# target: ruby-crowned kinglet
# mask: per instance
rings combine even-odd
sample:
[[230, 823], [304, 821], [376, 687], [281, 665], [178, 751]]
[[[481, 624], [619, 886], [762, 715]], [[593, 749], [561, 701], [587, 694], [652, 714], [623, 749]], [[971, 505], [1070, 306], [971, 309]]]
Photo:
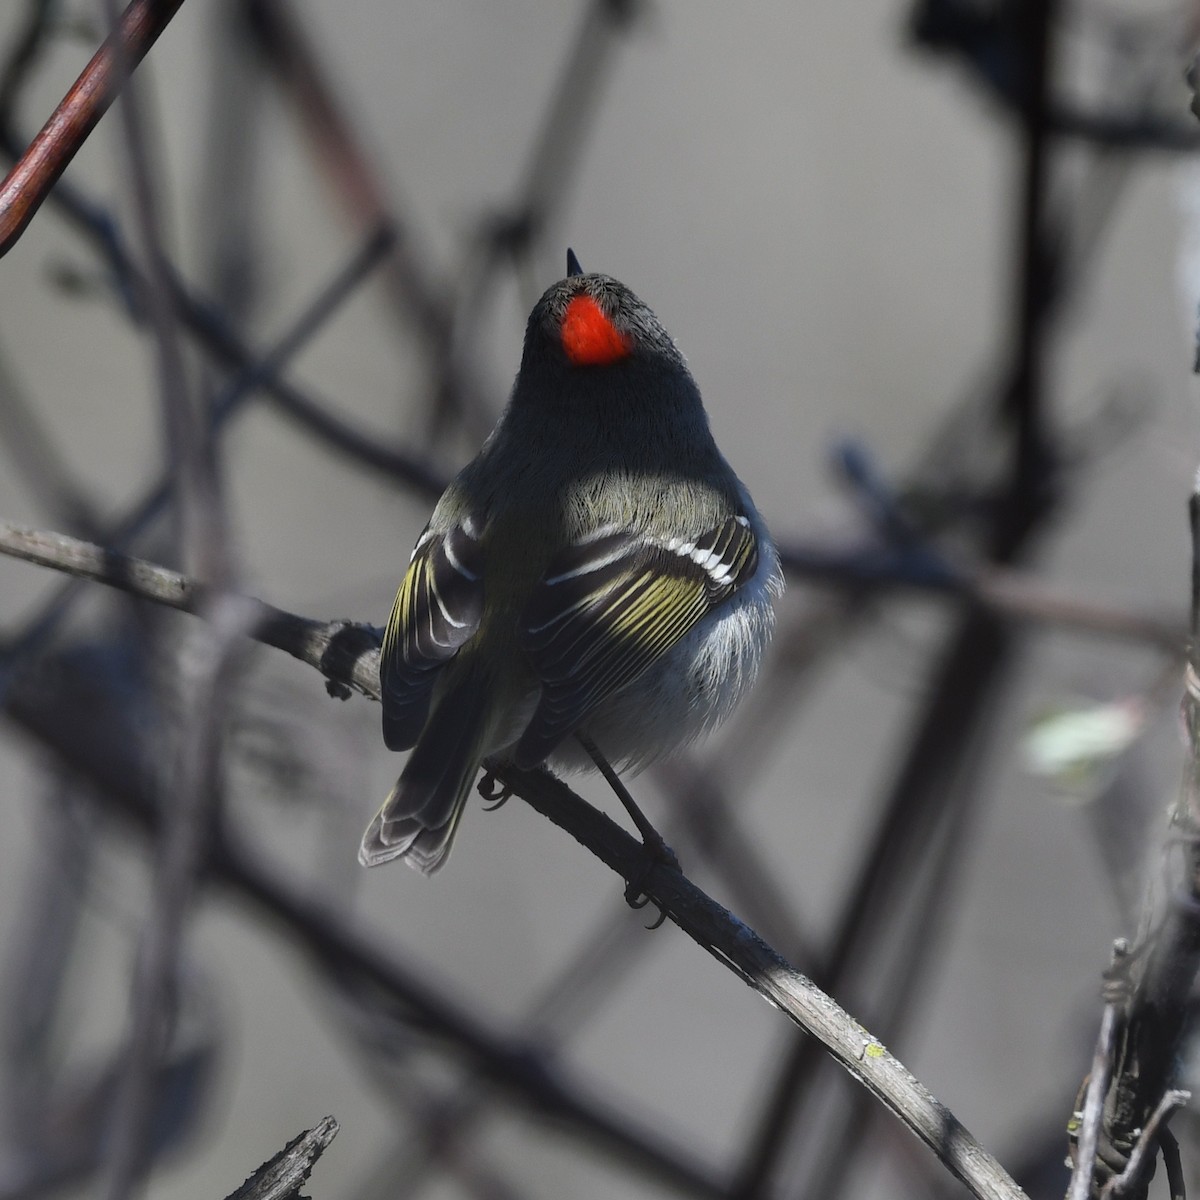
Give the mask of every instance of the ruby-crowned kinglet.
[[568, 251], [569, 276], [544, 293], [528, 320], [520, 369], [506, 410], [477, 457], [447, 487], [415, 547], [388, 621], [380, 661], [384, 740], [391, 750], [413, 750], [403, 772], [363, 838], [359, 860], [370, 867], [398, 856], [428, 875], [444, 865], [474, 780], [485, 757], [571, 769], [593, 765], [573, 734], [584, 733], [614, 765], [638, 768], [720, 724], [751, 685], [773, 626], [772, 598], [783, 588], [777, 553], [758, 512], [712, 438], [697, 386], [671, 337], [646, 305], [610, 276], [582, 273]]

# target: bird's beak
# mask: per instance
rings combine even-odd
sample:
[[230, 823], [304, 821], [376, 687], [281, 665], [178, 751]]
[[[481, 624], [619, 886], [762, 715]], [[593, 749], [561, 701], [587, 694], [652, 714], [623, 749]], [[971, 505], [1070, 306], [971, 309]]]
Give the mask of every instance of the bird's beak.
[[573, 250], [568, 247], [567, 252], [567, 278], [584, 274], [584, 271], [580, 263]]

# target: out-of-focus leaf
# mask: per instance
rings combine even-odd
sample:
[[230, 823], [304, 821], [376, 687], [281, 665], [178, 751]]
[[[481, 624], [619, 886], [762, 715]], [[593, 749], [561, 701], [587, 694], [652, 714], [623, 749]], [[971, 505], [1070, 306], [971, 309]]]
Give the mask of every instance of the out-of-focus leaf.
[[1148, 717], [1148, 707], [1143, 697], [1132, 697], [1107, 703], [1057, 708], [1035, 721], [1023, 740], [1022, 747], [1027, 767], [1033, 773], [1073, 792], [1091, 792], [1114, 761], [1135, 742], [1145, 729]]

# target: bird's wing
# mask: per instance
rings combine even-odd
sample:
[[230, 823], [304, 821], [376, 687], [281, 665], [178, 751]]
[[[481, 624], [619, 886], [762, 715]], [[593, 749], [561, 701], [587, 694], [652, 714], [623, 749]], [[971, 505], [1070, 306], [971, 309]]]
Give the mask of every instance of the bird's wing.
[[658, 541], [625, 531], [605, 531], [560, 553], [535, 589], [521, 619], [522, 643], [543, 685], [539, 703], [516, 748], [514, 758], [522, 767], [539, 763], [607, 697], [628, 684], [671, 649], [685, 634], [754, 575], [759, 557], [755, 536], [746, 516], [733, 516], [695, 540], [680, 538]]
[[415, 547], [407, 573], [401, 583], [385, 630], [380, 659], [380, 673], [384, 741], [391, 750], [409, 749], [415, 743], [427, 719], [431, 693], [439, 671], [478, 630], [483, 606], [482, 555], [479, 541], [460, 524], [445, 533], [424, 532]]

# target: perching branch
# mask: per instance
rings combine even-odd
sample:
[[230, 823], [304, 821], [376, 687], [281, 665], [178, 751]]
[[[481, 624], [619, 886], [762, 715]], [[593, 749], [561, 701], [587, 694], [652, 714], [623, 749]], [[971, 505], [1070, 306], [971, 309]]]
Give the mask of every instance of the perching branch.
[[798, 1026], [820, 1041], [841, 1065], [905, 1124], [976, 1197], [1015, 1199], [1025, 1195], [999, 1164], [940, 1102], [896, 1059], [832, 999], [795, 970], [749, 928], [672, 867], [656, 866], [647, 876], [645, 853], [639, 842], [549, 774], [500, 765], [495, 773], [513, 792], [568, 833], [629, 882], [635, 883], [673, 923], [783, 1012]]
[[[679, 928], [823, 1044], [837, 1060], [932, 1150], [945, 1166], [981, 1200], [1020, 1200], [1024, 1195], [1001, 1166], [901, 1063], [831, 999], [791, 967], [756, 934], [674, 868], [659, 863], [647, 873], [643, 846], [549, 774], [501, 765], [496, 773], [516, 794], [571, 835], [629, 883], [635, 883]], [[204, 591], [178, 573], [61, 535], [0, 526], [0, 552], [110, 585], [183, 611], [197, 612]], [[262, 620], [253, 637], [288, 652], [320, 670], [342, 694], [352, 688], [378, 700], [377, 634], [369, 626], [315, 622], [252, 600]]]
[[[0, 553], [32, 562], [78, 578], [99, 582], [161, 605], [194, 614], [201, 612], [208, 591], [177, 572], [61, 534], [24, 529], [0, 522]], [[300, 617], [247, 597], [245, 603], [255, 611], [247, 623], [255, 640], [281, 649], [322, 672], [341, 695], [351, 689], [378, 700], [378, 633], [373, 627], [346, 622], [322, 622]]]

